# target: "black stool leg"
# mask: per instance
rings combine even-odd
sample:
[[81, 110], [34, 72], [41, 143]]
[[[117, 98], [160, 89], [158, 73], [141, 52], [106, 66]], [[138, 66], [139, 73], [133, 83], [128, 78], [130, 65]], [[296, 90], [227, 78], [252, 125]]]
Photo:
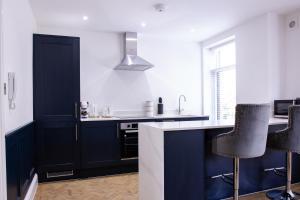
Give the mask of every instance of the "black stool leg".
[[238, 200], [239, 192], [239, 159], [240, 158], [236, 157], [234, 159], [234, 200]]
[[292, 152], [290, 151], [288, 152], [287, 153], [287, 181], [286, 188], [284, 191], [278, 190], [273, 190], [266, 193], [266, 195], [269, 199], [276, 200], [299, 200], [300, 198], [297, 194], [293, 193], [291, 188], [292, 170]]

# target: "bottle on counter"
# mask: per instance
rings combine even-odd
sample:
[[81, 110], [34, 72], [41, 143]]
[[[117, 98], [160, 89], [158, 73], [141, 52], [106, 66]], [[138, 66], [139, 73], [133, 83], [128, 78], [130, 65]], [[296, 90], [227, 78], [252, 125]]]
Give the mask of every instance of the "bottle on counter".
[[95, 118], [99, 117], [98, 106], [97, 104], [92, 104], [91, 107], [90, 117]]
[[161, 115], [162, 114], [164, 113], [163, 108], [162, 98], [160, 96], [158, 100], [158, 105], [157, 114]]
[[113, 115], [112, 111], [111, 106], [104, 106], [104, 107], [102, 111], [102, 117], [107, 118], [111, 118]]
[[80, 108], [81, 118], [88, 118], [89, 112], [88, 114], [89, 102], [87, 101], [82, 101], [80, 104]]

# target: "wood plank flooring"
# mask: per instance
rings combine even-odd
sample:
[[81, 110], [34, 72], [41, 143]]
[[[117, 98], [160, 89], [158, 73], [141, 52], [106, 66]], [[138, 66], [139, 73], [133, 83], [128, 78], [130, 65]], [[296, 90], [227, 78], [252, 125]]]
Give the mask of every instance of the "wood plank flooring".
[[[38, 189], [35, 200], [138, 200], [138, 174], [126, 174], [124, 175], [101, 177], [82, 180], [75, 180], [58, 182], [39, 184]], [[242, 200], [267, 200], [264, 193], [259, 193], [251, 195], [239, 198]], [[293, 186], [296, 191], [300, 191], [300, 184]]]

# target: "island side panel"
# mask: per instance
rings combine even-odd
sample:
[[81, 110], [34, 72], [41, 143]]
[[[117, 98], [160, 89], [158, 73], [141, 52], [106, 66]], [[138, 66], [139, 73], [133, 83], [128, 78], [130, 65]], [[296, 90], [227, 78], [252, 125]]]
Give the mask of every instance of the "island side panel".
[[185, 130], [183, 131], [175, 131], [165, 132], [164, 137], [164, 167], [165, 171], [164, 178], [165, 200], [198, 200], [205, 199], [204, 189], [205, 177], [204, 173], [205, 165], [205, 151], [204, 130]]
[[164, 133], [162, 130], [154, 128], [140, 124], [139, 127], [139, 200], [163, 200], [164, 198], [164, 137]]

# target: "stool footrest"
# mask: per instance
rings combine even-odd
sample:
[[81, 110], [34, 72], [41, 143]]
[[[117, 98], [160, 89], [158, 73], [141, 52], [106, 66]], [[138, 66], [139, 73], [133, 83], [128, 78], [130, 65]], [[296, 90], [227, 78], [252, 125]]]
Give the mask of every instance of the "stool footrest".
[[277, 168], [272, 168], [264, 169], [264, 172], [274, 172], [274, 174], [282, 177], [286, 177], [286, 174], [287, 172], [285, 167], [279, 167]]
[[231, 173], [225, 173], [227, 174], [222, 174], [210, 177], [212, 179], [214, 179], [221, 178], [223, 182], [227, 183], [228, 184], [233, 185], [234, 180], [233, 179], [233, 175], [235, 174]]

